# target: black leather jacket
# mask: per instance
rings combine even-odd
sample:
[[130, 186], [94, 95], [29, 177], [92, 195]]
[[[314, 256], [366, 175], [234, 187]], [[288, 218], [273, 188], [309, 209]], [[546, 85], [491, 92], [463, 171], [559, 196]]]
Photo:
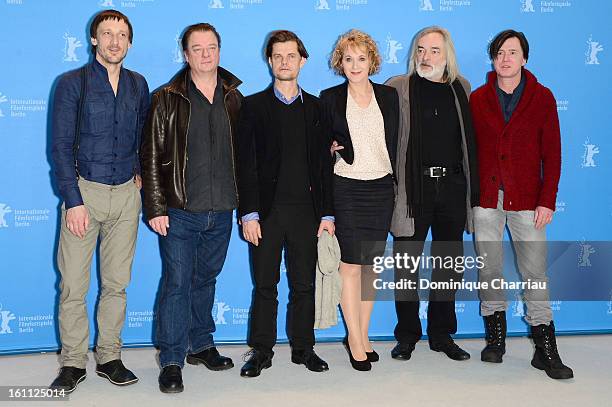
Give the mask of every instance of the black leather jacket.
[[[167, 215], [167, 207], [186, 209], [185, 171], [187, 156], [187, 136], [190, 119], [190, 103], [186, 92], [189, 66], [182, 70], [167, 84], [154, 93], [147, 121], [143, 130], [143, 139], [140, 154], [144, 193], [144, 207], [147, 220], [157, 217]], [[235, 137], [243, 95], [236, 88], [241, 84], [240, 80], [227, 70], [219, 67], [218, 72], [222, 81], [225, 107], [229, 119], [232, 150], [232, 162], [234, 170], [234, 178], [237, 182], [235, 155], [236, 148]], [[238, 201], [238, 192], [235, 184], [236, 195]]]

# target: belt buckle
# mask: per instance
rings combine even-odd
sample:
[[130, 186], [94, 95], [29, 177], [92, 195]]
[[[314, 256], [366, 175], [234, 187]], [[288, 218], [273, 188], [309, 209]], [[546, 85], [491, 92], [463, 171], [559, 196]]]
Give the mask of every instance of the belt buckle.
[[[444, 167], [430, 167], [429, 170], [429, 175], [431, 178], [435, 178], [444, 177], [446, 174], [446, 168]], [[441, 170], [440, 173], [435, 173], [436, 170]]]

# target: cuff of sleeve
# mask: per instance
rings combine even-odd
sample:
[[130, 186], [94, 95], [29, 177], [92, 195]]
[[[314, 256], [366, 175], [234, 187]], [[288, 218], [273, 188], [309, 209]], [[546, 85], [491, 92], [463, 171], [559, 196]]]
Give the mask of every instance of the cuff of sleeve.
[[260, 219], [259, 216], [258, 212], [252, 212], [250, 213], [245, 215], [241, 218], [243, 223], [249, 221], [258, 220]]
[[64, 196], [65, 209], [69, 209], [73, 207], [79, 206], [84, 204], [83, 201], [80, 191], [77, 186], [76, 188], [65, 191]]
[[324, 216], [320, 219], [323, 221], [330, 221], [335, 223], [335, 217], [333, 216]]
[[538, 206], [542, 206], [550, 209], [553, 211], [557, 210], [556, 209], [556, 200], [555, 198], [545, 197], [541, 197], [538, 202]]

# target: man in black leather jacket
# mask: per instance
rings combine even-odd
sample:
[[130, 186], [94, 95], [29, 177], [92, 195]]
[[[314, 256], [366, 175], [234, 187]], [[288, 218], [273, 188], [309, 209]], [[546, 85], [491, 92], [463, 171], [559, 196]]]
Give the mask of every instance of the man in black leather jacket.
[[182, 42], [186, 65], [173, 79], [154, 94], [148, 121], [145, 126], [141, 150], [145, 213], [150, 226], [159, 234], [163, 269], [157, 308], [157, 341], [160, 348], [160, 366], [159, 387], [162, 392], [174, 393], [183, 391], [181, 370], [185, 359], [191, 364], [203, 364], [211, 370], [224, 370], [233, 367], [232, 359], [220, 355], [215, 347], [212, 335], [216, 328], [211, 313], [214, 301], [216, 278], [223, 267], [229, 243], [232, 226], [232, 214], [238, 203], [234, 137], [242, 96], [237, 89], [241, 81], [225, 69], [219, 67], [220, 36], [211, 24], [200, 23], [187, 27], [183, 35]]

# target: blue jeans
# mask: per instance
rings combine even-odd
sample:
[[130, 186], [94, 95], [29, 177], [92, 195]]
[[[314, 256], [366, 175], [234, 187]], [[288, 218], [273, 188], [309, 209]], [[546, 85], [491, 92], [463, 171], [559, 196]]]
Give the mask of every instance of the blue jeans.
[[216, 278], [222, 270], [229, 244], [232, 226], [232, 211], [192, 213], [176, 209], [168, 208], [169, 224], [168, 235], [160, 238], [160, 244], [162, 263], [162, 282], [158, 301], [157, 324], [157, 339], [160, 349], [160, 364], [162, 368], [172, 364], [183, 367], [186, 354], [199, 352], [214, 346], [212, 334], [215, 330], [215, 324], [211, 314], [214, 302]]

